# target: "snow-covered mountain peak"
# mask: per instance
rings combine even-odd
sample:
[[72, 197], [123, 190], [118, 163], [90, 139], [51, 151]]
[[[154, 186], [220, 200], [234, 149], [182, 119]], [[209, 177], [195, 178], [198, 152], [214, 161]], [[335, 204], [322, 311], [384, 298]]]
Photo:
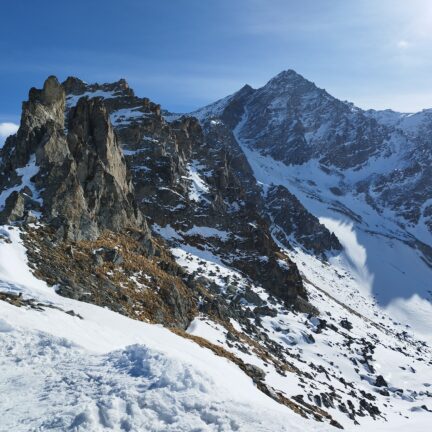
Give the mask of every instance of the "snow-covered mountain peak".
[[283, 90], [284, 88], [288, 88], [297, 86], [302, 85], [315, 86], [315, 84], [308, 80], [304, 77], [291, 68], [286, 70], [282, 71], [274, 77], [270, 79], [264, 87], [271, 87], [271, 88]]
[[[428, 200], [432, 192], [432, 185], [427, 181], [428, 167], [432, 158], [431, 140], [432, 128], [432, 110], [424, 110], [416, 114], [399, 113], [391, 110], [379, 111], [371, 110], [365, 111], [350, 103], [340, 101], [292, 70], [287, 70], [279, 74], [262, 87], [240, 98], [232, 96], [215, 103], [218, 108], [211, 115], [222, 119], [247, 146], [288, 165], [301, 165], [315, 160], [321, 166], [339, 173], [334, 186], [340, 190], [349, 188], [365, 195], [365, 199], [376, 208], [389, 209], [408, 223], [430, 231], [432, 226]], [[198, 110], [200, 120], [206, 119], [206, 111]]]
[[276, 109], [286, 108], [295, 104], [299, 104], [303, 106], [315, 106], [316, 109], [321, 105], [329, 103], [334, 103], [336, 100], [329, 95], [325, 90], [318, 88], [315, 84], [293, 70], [289, 69], [280, 73], [273, 78], [261, 88], [256, 91], [254, 96], [257, 100], [259, 104], [266, 104], [268, 108], [278, 108]]

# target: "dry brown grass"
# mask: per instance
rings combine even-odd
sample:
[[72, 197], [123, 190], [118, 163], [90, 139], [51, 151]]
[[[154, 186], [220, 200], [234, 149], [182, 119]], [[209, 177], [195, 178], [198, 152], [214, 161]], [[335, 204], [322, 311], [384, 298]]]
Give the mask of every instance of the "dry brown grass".
[[[37, 230], [28, 230], [24, 236], [30, 262], [34, 268], [34, 275], [47, 281], [50, 285], [73, 284], [83, 287], [88, 296], [83, 300], [103, 306], [107, 306], [135, 319], [151, 322], [156, 322], [171, 326], [185, 326], [184, 321], [192, 320], [196, 313], [196, 293], [187, 287], [182, 278], [184, 274], [164, 247], [156, 242], [155, 246], [158, 250], [158, 256], [148, 257], [143, 254], [139, 243], [130, 232], [122, 233], [104, 232], [99, 239], [92, 241], [66, 242], [53, 243], [53, 233], [48, 227], [42, 227]], [[119, 266], [107, 261], [96, 267], [92, 253], [100, 248], [116, 249], [123, 258], [123, 263]], [[187, 305], [183, 320], [175, 313], [176, 304], [173, 300], [174, 294]]]
[[[158, 251], [157, 256], [149, 257], [142, 254], [139, 243], [132, 232], [119, 233], [105, 232], [96, 241], [66, 242], [55, 242], [52, 230], [48, 227], [41, 227], [36, 230], [27, 230], [24, 237], [30, 263], [33, 267], [35, 275], [53, 285], [65, 283], [65, 280], [84, 287], [90, 294], [85, 300], [103, 306], [107, 306], [133, 318], [144, 321], [163, 324], [176, 334], [190, 340], [235, 364], [250, 377], [254, 379], [243, 360], [219, 345], [215, 345], [204, 338], [188, 334], [184, 329], [185, 325], [175, 314], [174, 307], [171, 301], [174, 289], [189, 306], [185, 318], [188, 323], [196, 316], [198, 296], [208, 300], [214, 297], [196, 283], [193, 290], [183, 280], [185, 275], [163, 244], [155, 241], [155, 247]], [[253, 352], [265, 362], [273, 364], [276, 369], [301, 374], [299, 370], [292, 365], [277, 358], [258, 342], [244, 333], [237, 331], [228, 320], [221, 320], [218, 316], [208, 315], [212, 320], [222, 325], [241, 342], [250, 347]], [[324, 419], [331, 420], [331, 416], [320, 408], [304, 403], [295, 401], [276, 391], [261, 381], [255, 381], [258, 389], [300, 415], [314, 418], [320, 421]], [[107, 261], [97, 267], [94, 263], [94, 251], [100, 248], [116, 249], [125, 261], [119, 266]], [[140, 288], [133, 280], [132, 275], [139, 284], [146, 285]]]

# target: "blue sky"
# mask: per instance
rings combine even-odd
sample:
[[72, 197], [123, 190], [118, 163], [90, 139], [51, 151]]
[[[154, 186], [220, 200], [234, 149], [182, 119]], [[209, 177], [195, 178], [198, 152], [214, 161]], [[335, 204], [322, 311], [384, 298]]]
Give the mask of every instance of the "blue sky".
[[146, 96], [174, 111], [190, 111], [235, 91], [246, 83], [259, 87], [282, 70], [292, 68], [339, 98], [352, 101], [361, 107], [390, 108], [403, 111], [414, 111], [432, 106], [432, 0], [210, 0], [145, 0], [99, 1], [20, 0], [0, 2], [0, 122], [18, 122], [22, 100], [26, 99], [30, 86], [40, 87], [48, 75], [55, 74], [62, 80], [71, 74], [88, 81], [108, 82], [125, 77], [139, 96]]

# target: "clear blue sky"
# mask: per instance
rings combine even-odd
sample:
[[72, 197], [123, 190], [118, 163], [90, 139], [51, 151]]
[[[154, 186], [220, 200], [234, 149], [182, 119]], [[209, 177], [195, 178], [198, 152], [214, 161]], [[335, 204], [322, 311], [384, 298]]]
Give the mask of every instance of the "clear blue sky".
[[61, 79], [73, 74], [87, 81], [106, 82], [125, 77], [140, 96], [147, 96], [173, 111], [189, 111], [231, 93], [247, 83], [258, 87], [282, 70], [292, 68], [339, 98], [352, 101], [362, 107], [389, 108], [404, 111], [413, 111], [432, 106], [432, 0], [139, 0], [73, 0], [12, 0], [0, 2], [0, 122], [18, 122], [21, 104], [31, 86], [40, 86], [47, 75], [54, 74]]

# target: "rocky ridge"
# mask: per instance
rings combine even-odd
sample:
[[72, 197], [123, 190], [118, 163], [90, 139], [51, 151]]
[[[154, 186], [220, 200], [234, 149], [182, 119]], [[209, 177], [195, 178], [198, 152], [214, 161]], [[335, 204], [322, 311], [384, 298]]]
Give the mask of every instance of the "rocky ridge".
[[149, 231], [135, 202], [133, 187], [105, 107], [100, 100], [83, 98], [68, 114], [65, 123], [65, 91], [55, 77], [49, 77], [42, 90], [30, 89], [29, 101], [24, 103], [21, 123], [18, 133], [7, 140], [1, 152], [2, 198], [5, 203], [1, 216], [5, 223], [29, 216], [34, 221], [40, 213], [41, 218], [57, 228], [59, 237], [76, 240], [97, 238], [103, 229], [118, 231], [127, 228], [141, 229], [150, 238]]
[[[169, 228], [193, 247], [209, 248], [226, 262], [242, 271], [284, 300], [301, 308], [308, 308], [306, 294], [295, 266], [287, 257], [283, 257], [269, 230], [270, 219], [267, 213], [261, 192], [257, 186], [248, 162], [233, 135], [224, 125], [212, 121], [202, 125], [193, 117], [184, 116], [167, 122], [159, 106], [144, 98], [137, 98], [123, 80], [113, 84], [87, 85], [70, 77], [64, 84], [68, 94], [68, 106], [72, 107], [80, 95], [101, 95], [108, 110], [132, 174], [138, 205], [156, 231], [161, 232]], [[317, 240], [316, 245], [322, 252], [333, 247], [340, 248], [339, 242], [328, 243], [323, 236], [324, 242]], [[306, 212], [298, 201], [293, 200], [292, 204]], [[201, 228], [212, 233], [202, 236], [199, 232]], [[281, 259], [288, 265], [280, 264]], [[321, 225], [322, 231], [328, 231]]]

